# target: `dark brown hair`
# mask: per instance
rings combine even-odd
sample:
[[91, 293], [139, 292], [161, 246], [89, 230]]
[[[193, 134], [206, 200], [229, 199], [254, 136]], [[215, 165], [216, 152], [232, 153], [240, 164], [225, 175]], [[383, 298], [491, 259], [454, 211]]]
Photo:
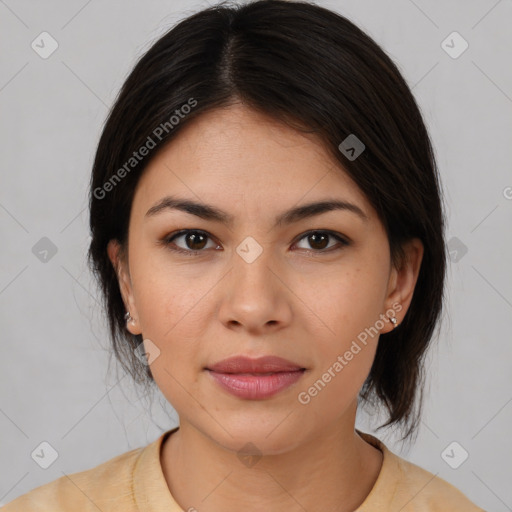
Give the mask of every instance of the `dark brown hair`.
[[[90, 267], [100, 285], [115, 355], [125, 370], [140, 384], [154, 385], [151, 369], [137, 358], [133, 350], [142, 342], [142, 335], [135, 336], [126, 331], [125, 310], [115, 271], [107, 255], [106, 246], [111, 239], [117, 239], [126, 253], [131, 204], [138, 181], [151, 158], [189, 122], [207, 111], [241, 101], [246, 105], [298, 129], [317, 134], [374, 207], [387, 232], [392, 261], [399, 268], [404, 256], [401, 244], [417, 236], [424, 244], [424, 255], [410, 308], [398, 328], [381, 336], [373, 365], [359, 396], [360, 401], [372, 406], [383, 403], [390, 418], [380, 428], [394, 425], [405, 429], [404, 439], [415, 433], [420, 419], [424, 378], [423, 360], [441, 315], [446, 266], [443, 211], [438, 173], [432, 146], [417, 103], [397, 67], [376, 42], [345, 17], [320, 6], [301, 1], [259, 0], [242, 5], [223, 3], [207, 8], [186, 18], [158, 39], [140, 59], [125, 81], [105, 123], [93, 164], [89, 196], [91, 241], [88, 255]], [[353, 161], [337, 148], [352, 133], [366, 145], [364, 151]], [[133, 152], [149, 144], [153, 147], [146, 156], [134, 161]]]

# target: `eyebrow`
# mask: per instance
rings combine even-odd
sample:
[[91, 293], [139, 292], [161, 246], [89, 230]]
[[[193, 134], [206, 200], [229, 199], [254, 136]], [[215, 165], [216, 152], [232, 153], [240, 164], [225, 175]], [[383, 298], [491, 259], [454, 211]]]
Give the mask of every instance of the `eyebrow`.
[[[160, 200], [146, 212], [145, 218], [153, 217], [162, 212], [169, 210], [178, 210], [196, 216], [205, 220], [218, 222], [228, 226], [232, 226], [234, 221], [234, 216], [214, 206], [172, 196], [166, 196]], [[305, 205], [293, 208], [282, 213], [276, 217], [274, 227], [291, 224], [301, 220], [336, 210], [342, 210], [354, 213], [364, 221], [368, 222], [369, 218], [359, 206], [343, 200], [333, 200], [327, 199], [322, 201], [310, 203]]]

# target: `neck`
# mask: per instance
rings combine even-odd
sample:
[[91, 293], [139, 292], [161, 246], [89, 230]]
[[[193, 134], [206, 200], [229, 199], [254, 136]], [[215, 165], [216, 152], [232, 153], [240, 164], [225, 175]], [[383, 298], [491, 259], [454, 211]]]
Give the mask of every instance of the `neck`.
[[304, 442], [285, 452], [276, 454], [259, 454], [243, 458], [237, 453], [224, 447], [187, 422], [181, 422], [179, 429], [166, 439], [162, 449], [161, 462], [165, 478], [173, 497], [184, 510], [195, 509], [210, 512], [237, 512], [242, 508], [272, 512], [281, 511], [285, 508], [295, 510], [336, 510], [340, 512], [352, 512], [363, 502], [375, 484], [382, 465], [382, 453], [362, 439], [355, 431], [353, 421], [346, 421], [328, 426], [321, 432], [315, 432]]

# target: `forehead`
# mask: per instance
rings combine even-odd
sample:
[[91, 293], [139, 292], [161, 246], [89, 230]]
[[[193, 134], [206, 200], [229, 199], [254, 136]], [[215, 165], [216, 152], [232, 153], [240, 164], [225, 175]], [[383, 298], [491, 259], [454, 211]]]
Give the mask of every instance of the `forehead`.
[[298, 162], [305, 159], [304, 164], [311, 163], [318, 164], [322, 162], [324, 166], [335, 164], [329, 158], [320, 138], [314, 134], [302, 133], [275, 119], [240, 104], [237, 104], [205, 112], [184, 127], [167, 147], [177, 160], [183, 152], [186, 158], [204, 166], [225, 162], [224, 168], [233, 163], [239, 177], [245, 169], [236, 163], [251, 163], [250, 168], [258, 168], [258, 162], [263, 167], [271, 163], [280, 164], [281, 172], [284, 172], [283, 165], [290, 160], [296, 167]]
[[242, 202], [249, 212], [260, 213], [262, 208], [279, 211], [288, 206], [334, 196], [356, 203], [370, 215], [372, 210], [364, 195], [338, 162], [334, 160], [316, 135], [302, 133], [272, 118], [238, 104], [206, 112], [187, 124], [149, 163], [137, 186], [134, 203], [147, 210], [155, 201], [167, 194], [177, 194], [214, 204], [227, 211], [233, 210], [233, 206]]

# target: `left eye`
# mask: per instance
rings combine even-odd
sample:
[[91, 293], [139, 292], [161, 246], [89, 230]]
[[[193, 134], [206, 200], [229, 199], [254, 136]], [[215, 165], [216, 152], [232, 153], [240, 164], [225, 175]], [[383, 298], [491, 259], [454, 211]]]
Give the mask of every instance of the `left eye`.
[[313, 252], [326, 252], [325, 242], [330, 238], [334, 238], [343, 246], [349, 245], [348, 241], [336, 234], [332, 233], [328, 231], [312, 231], [302, 236], [299, 240], [307, 239], [309, 244], [316, 250]]
[[[205, 249], [206, 241], [211, 238], [206, 232], [195, 230], [183, 230], [164, 239], [163, 243], [171, 248], [171, 250], [184, 253], [191, 255], [197, 254]], [[297, 243], [306, 239], [314, 251], [305, 249], [310, 252], [331, 252], [325, 249], [333, 247], [326, 245], [330, 237], [338, 241], [341, 247], [350, 245], [348, 241], [339, 235], [329, 231], [318, 231], [311, 231], [303, 235], [299, 238]], [[185, 247], [178, 246], [174, 241], [181, 238], [184, 238]], [[220, 245], [213, 243], [213, 249], [219, 249]]]

